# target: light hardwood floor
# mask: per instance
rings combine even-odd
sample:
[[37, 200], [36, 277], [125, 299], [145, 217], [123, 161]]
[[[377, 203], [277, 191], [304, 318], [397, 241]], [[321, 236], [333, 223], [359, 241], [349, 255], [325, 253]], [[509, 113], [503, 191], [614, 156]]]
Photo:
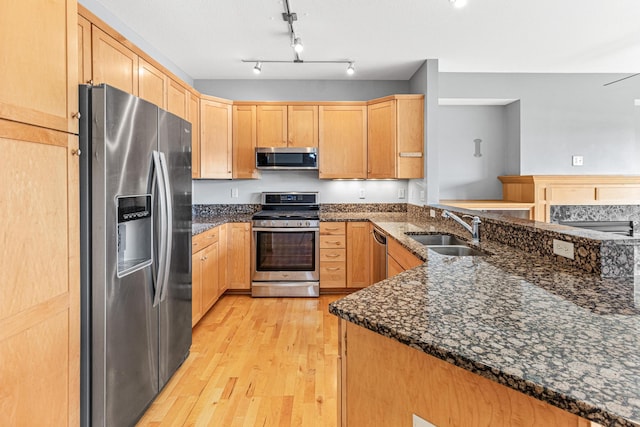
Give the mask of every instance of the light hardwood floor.
[[292, 298], [270, 298], [254, 299], [247, 296], [223, 296], [193, 330], [193, 342], [190, 355], [140, 421], [137, 426], [323, 426], [331, 427], [337, 425], [337, 367], [338, 343], [337, 318], [328, 313], [327, 305], [340, 297], [333, 295], [314, 299]]

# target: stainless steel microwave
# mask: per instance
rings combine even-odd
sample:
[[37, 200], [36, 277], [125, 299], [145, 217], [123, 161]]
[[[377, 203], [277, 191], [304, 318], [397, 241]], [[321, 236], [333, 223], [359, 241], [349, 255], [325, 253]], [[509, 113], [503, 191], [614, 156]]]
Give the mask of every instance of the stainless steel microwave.
[[258, 147], [256, 150], [256, 168], [263, 170], [318, 170], [318, 150], [314, 147], [267, 147]]

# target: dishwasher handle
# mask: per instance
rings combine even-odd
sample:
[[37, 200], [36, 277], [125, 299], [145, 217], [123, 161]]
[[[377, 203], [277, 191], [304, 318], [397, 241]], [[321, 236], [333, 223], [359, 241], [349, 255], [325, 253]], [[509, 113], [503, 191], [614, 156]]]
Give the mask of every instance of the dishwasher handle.
[[385, 234], [375, 228], [373, 228], [372, 233], [375, 240], [375, 241], [381, 245], [386, 246], [387, 242], [387, 238]]

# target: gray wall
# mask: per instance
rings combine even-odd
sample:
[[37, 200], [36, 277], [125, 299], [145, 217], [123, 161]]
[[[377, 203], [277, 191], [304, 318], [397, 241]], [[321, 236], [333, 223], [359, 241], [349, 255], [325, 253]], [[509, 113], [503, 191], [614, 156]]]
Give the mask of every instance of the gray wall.
[[195, 80], [194, 87], [203, 94], [234, 100], [243, 101], [253, 100], [258, 101], [364, 101], [394, 94], [409, 93], [409, 81], [403, 81], [330, 80], [286, 80], [262, 79], [258, 78], [243, 80]]
[[[520, 173], [524, 175], [533, 174], [640, 174], [640, 138], [638, 134], [638, 107], [634, 106], [634, 99], [640, 98], [640, 76], [606, 87], [602, 84], [622, 77], [616, 74], [509, 74], [487, 73], [441, 73], [439, 80], [440, 98], [499, 98], [520, 100]], [[584, 166], [574, 168], [571, 164], [571, 155], [584, 155]]]
[[[439, 177], [440, 199], [502, 199], [502, 185], [496, 176], [503, 175], [509, 169], [507, 165], [508, 159], [507, 106], [439, 106]], [[481, 139], [481, 157], [475, 157], [475, 139]]]

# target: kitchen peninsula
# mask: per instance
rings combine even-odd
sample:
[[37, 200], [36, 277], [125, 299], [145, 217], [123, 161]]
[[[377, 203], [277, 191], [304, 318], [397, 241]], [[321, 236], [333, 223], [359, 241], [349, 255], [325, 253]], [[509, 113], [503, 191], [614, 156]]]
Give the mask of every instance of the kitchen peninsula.
[[[342, 298], [330, 305], [330, 311], [341, 319], [341, 425], [357, 426], [410, 425], [412, 413], [440, 427], [451, 425], [559, 425], [588, 426], [590, 421], [603, 425], [640, 426], [640, 312], [634, 278], [605, 278], [569, 267], [485, 238], [478, 248], [492, 255], [471, 257], [453, 257], [440, 255], [419, 244], [407, 234], [444, 232], [466, 238], [466, 232], [453, 223], [434, 218], [418, 218], [407, 215], [369, 214], [368, 218], [378, 227], [424, 261], [423, 265]], [[349, 220], [349, 214], [325, 215], [324, 220]], [[358, 213], [351, 220], [363, 220]]]

